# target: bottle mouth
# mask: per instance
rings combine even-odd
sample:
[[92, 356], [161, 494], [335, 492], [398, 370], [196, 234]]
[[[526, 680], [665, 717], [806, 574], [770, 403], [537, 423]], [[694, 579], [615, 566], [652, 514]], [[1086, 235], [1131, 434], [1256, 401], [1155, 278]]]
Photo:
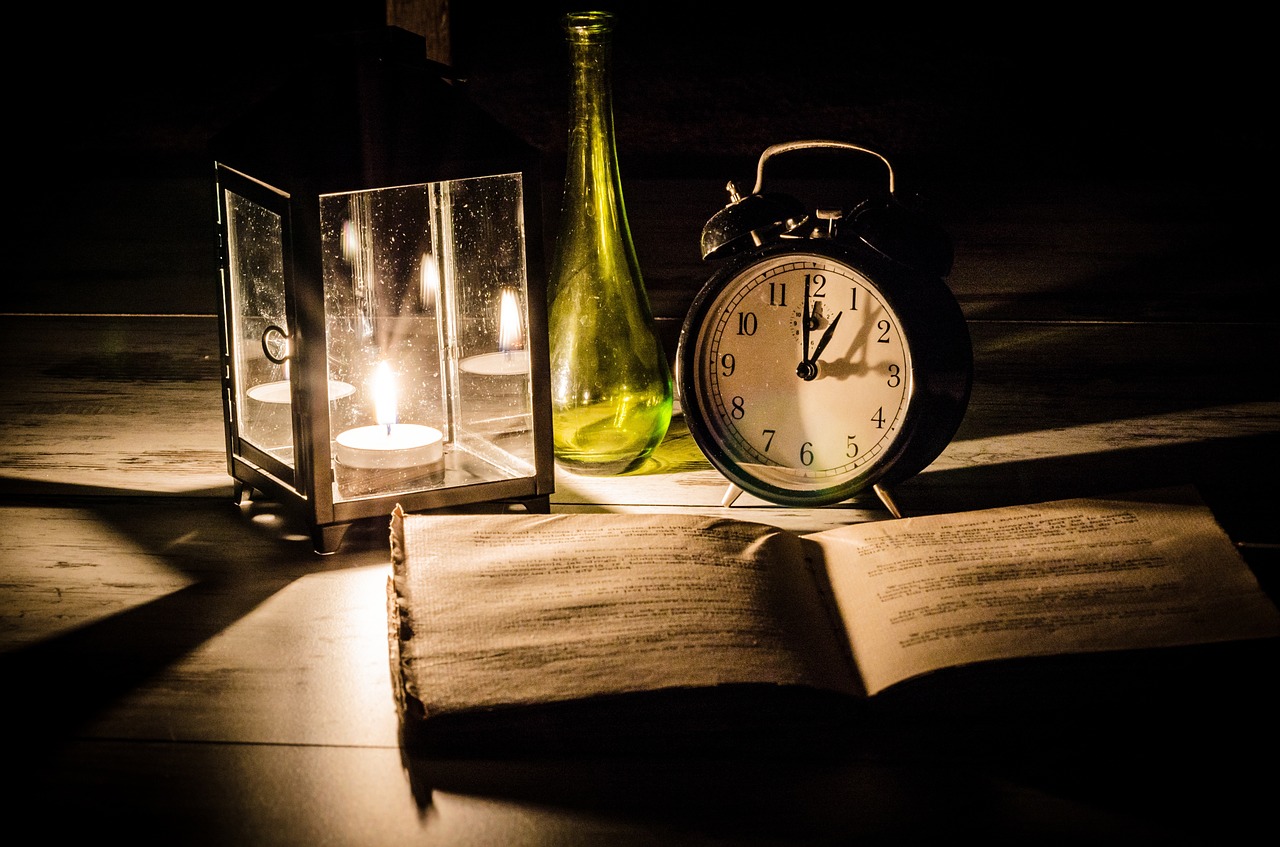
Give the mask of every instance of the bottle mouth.
[[564, 29], [572, 35], [587, 36], [606, 34], [610, 33], [613, 27], [615, 16], [612, 12], [604, 11], [579, 11], [566, 13], [563, 18]]

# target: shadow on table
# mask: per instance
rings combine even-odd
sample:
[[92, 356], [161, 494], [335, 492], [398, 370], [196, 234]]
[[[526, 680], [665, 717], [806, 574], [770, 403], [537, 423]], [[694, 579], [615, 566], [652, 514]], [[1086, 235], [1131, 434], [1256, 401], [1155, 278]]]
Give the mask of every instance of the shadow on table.
[[443, 754], [412, 744], [402, 745], [402, 758], [416, 800], [423, 809], [445, 812], [457, 796], [478, 797], [556, 811], [570, 832], [604, 818], [637, 843], [652, 843], [655, 831], [680, 835], [675, 843], [790, 844], [913, 843], [972, 835], [988, 843], [1140, 843], [1181, 844], [1244, 837], [1269, 822], [1269, 785], [1258, 773], [1279, 752], [1266, 675], [1280, 656], [1280, 642], [1274, 640], [1091, 656], [1054, 657], [959, 668], [899, 685], [850, 710], [845, 729], [785, 751], [750, 734], [737, 744], [699, 745], [661, 728], [626, 751], [616, 737], [598, 749], [576, 744], [522, 755], [521, 734], [496, 734], [469, 756], [462, 749]]
[[388, 561], [387, 526], [354, 528], [343, 554], [325, 557], [315, 554], [304, 528], [295, 526], [268, 503], [250, 503], [240, 508], [228, 500], [201, 497], [147, 496], [105, 497], [99, 488], [86, 495], [77, 485], [8, 482], [5, 505], [75, 509], [89, 512], [128, 541], [116, 551], [77, 551], [95, 566], [116, 555], [157, 559], [193, 581], [186, 586], [41, 641], [0, 654], [0, 675], [11, 695], [5, 697], [2, 718], [15, 732], [14, 747], [18, 755], [38, 755], [60, 740], [70, 738], [131, 691], [227, 629], [279, 591], [307, 574]]

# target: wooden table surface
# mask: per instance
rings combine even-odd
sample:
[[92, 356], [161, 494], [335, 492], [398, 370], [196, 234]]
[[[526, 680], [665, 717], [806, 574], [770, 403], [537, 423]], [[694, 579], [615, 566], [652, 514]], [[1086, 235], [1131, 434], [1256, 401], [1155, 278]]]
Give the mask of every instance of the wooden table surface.
[[[335, 556], [315, 556], [306, 533], [260, 502], [233, 506], [223, 447], [215, 319], [211, 309], [159, 315], [144, 308], [148, 285], [125, 279], [113, 315], [96, 306], [93, 279], [75, 274], [62, 299], [34, 285], [23, 313], [0, 314], [0, 667], [10, 759], [9, 819], [28, 817], [42, 839], [115, 837], [156, 843], [405, 845], [640, 844], [740, 845], [882, 843], [961, 837], [1022, 843], [1135, 842], [1229, 843], [1275, 824], [1274, 666], [1243, 650], [1214, 678], [1215, 694], [1159, 703], [1103, 699], [1091, 718], [1122, 730], [1094, 743], [1058, 744], [1072, 728], [1022, 716], [1031, 741], [1015, 752], [994, 718], [897, 726], [920, 742], [835, 763], [777, 762], [744, 755], [732, 761], [640, 759], [413, 763], [402, 756], [389, 673], [384, 590], [390, 564], [384, 523], [354, 527]], [[897, 490], [907, 513], [958, 510], [1186, 483], [1195, 484], [1275, 597], [1280, 416], [1278, 324], [1261, 294], [1275, 274], [1262, 258], [1259, 225], [1215, 199], [1212, 187], [1055, 184], [959, 188], [942, 199], [958, 252], [951, 283], [971, 324], [977, 379], [968, 414], [953, 443], [932, 466]], [[702, 272], [687, 245], [724, 183], [714, 174], [705, 181], [641, 180], [628, 186], [634, 227], [654, 306], [669, 337]], [[719, 512], [724, 487], [677, 419], [653, 462], [633, 474], [603, 479], [557, 474], [553, 510]], [[808, 511], [774, 507], [743, 496], [731, 513], [803, 531], [889, 516], [872, 501]], [[148, 258], [139, 241], [108, 247], [171, 274], [203, 272], [200, 247], [185, 266]], [[189, 250], [153, 228], [153, 249]], [[198, 194], [185, 184], [165, 202], [181, 205]]]

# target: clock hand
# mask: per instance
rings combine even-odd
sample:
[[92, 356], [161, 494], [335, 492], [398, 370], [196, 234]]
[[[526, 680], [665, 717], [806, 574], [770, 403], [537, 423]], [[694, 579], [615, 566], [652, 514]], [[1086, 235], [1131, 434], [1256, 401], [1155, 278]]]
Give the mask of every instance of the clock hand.
[[843, 312], [837, 312], [836, 316], [827, 327], [814, 350], [812, 355], [803, 359], [796, 369], [797, 376], [806, 381], [811, 381], [817, 377], [818, 373], [817, 363], [821, 354], [832, 338], [837, 325]]
[[802, 348], [801, 365], [808, 361], [810, 345], [811, 321], [810, 276], [806, 274], [802, 318]]
[[843, 313], [842, 311], [838, 311], [835, 317], [831, 322], [820, 339], [812, 355], [808, 360], [809, 363], [816, 364], [823, 351], [831, 340], [837, 325]]

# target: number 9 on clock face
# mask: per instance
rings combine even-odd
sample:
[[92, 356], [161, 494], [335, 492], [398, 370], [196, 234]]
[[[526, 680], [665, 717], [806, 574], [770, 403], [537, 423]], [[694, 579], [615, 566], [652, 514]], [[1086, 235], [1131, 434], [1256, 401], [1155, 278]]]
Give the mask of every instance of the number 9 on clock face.
[[741, 489], [782, 505], [822, 505], [842, 501], [875, 482], [896, 462], [914, 389], [912, 351], [890, 297], [855, 266], [818, 250], [791, 249], [733, 266], [713, 280], [695, 300], [681, 337], [680, 372], [682, 403], [691, 431], [712, 464]]

